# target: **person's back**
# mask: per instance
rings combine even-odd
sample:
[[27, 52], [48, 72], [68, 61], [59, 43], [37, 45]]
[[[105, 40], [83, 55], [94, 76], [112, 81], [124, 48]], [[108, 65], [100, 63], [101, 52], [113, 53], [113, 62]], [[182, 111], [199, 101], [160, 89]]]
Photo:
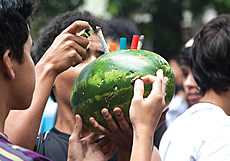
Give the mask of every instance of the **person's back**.
[[9, 0], [5, 1], [0, 1], [0, 68], [0, 87], [1, 91], [0, 98], [1, 99], [0, 104], [1, 115], [0, 116], [1, 123], [0, 124], [0, 160], [50, 160], [45, 157], [27, 149], [17, 146], [13, 144], [9, 141], [7, 136], [4, 132], [4, 126], [5, 120], [9, 114], [10, 110], [22, 110], [28, 108], [31, 102], [35, 84], [35, 76], [34, 65], [30, 54], [32, 46], [32, 39], [30, 34], [29, 23], [29, 19], [32, 13], [33, 9], [33, 3], [29, 1], [15, 0]]
[[229, 160], [230, 156], [230, 142], [229, 138], [230, 132], [230, 106], [229, 108], [230, 100], [229, 101], [230, 93], [229, 89], [230, 85], [230, 74], [228, 70], [230, 66], [229, 62], [230, 60], [230, 15], [221, 15], [216, 18], [204, 26], [196, 36], [192, 48], [192, 61], [191, 66], [192, 72], [197, 83], [200, 88], [200, 93], [204, 96], [200, 99], [200, 103], [195, 104], [177, 119], [168, 129], [164, 135], [160, 144], [160, 153], [163, 161], [173, 160], [182, 161], [188, 160], [199, 161], [219, 160], [217, 161]]
[[230, 122], [229, 117], [225, 114], [223, 110], [217, 106], [207, 103], [198, 103], [190, 108], [174, 121], [165, 133], [161, 141], [160, 146], [160, 153], [162, 160], [168, 161], [169, 160], [176, 160], [180, 161], [189, 160], [187, 161], [194, 160], [204, 161], [213, 160], [229, 160], [230, 156], [229, 150], [230, 144], [228, 140], [230, 132]]

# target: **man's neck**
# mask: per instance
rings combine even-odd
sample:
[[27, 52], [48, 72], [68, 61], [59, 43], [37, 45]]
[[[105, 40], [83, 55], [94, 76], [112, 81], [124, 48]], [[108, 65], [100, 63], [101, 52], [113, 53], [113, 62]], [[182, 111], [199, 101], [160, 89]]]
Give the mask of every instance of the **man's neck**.
[[71, 109], [71, 107], [66, 107], [68, 106], [61, 104], [63, 103], [58, 103], [58, 110], [57, 119], [55, 124], [55, 128], [62, 132], [69, 134], [71, 134], [73, 130], [75, 123], [75, 118], [73, 113]]
[[5, 120], [1, 115], [0, 117], [0, 132], [4, 132], [4, 128]]
[[[3, 132], [4, 132], [4, 127], [5, 121], [9, 113], [10, 109], [9, 107], [11, 106], [8, 104], [9, 100], [8, 102], [9, 97], [7, 96], [9, 96], [8, 87], [6, 84], [5, 85], [3, 80], [1, 83], [0, 81], [0, 92], [1, 90], [0, 95], [0, 112], [1, 110], [0, 115], [0, 131]], [[10, 101], [12, 101], [11, 99]]]
[[208, 90], [205, 94], [201, 99], [200, 102], [206, 102], [214, 104], [218, 106], [223, 109], [226, 114], [230, 116], [230, 91], [228, 90], [227, 92], [223, 92], [219, 94], [217, 94], [214, 90], [210, 89], [212, 90]]
[[[71, 134], [74, 128], [76, 122], [75, 117], [72, 111], [71, 107], [65, 107], [59, 103], [58, 106], [58, 113], [57, 120], [55, 126], [56, 129], [64, 133], [72, 135]], [[82, 135], [80, 135], [84, 137], [90, 134], [91, 132], [84, 128], [82, 130]]]
[[1, 101], [2, 99], [0, 99], [0, 102], [1, 102], [0, 105], [0, 111], [1, 109], [0, 116], [0, 132], [4, 132], [5, 121], [9, 113], [9, 110], [5, 104], [4, 106], [2, 102]]

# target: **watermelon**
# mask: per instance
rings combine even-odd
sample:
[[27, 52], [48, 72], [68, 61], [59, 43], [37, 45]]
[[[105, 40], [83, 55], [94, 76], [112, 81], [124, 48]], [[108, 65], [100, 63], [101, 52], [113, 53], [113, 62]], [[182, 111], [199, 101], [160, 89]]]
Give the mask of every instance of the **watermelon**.
[[[156, 75], [156, 71], [159, 69], [163, 69], [164, 76], [168, 76], [168, 81], [166, 89], [167, 94], [165, 100], [167, 105], [169, 104], [174, 94], [175, 90], [175, 79], [172, 70], [167, 62], [164, 58], [157, 54], [149, 51], [143, 50], [126, 50], [120, 50], [111, 52], [103, 55], [86, 66], [80, 73], [75, 81], [72, 91], [71, 96], [71, 103], [73, 110], [74, 114], [80, 114], [83, 120], [83, 125], [88, 129], [94, 132], [99, 133], [93, 127], [89, 121], [89, 117], [94, 117], [100, 124], [107, 128], [109, 128], [101, 113], [102, 108], [107, 108], [118, 126], [117, 120], [113, 112], [112, 112], [115, 107], [120, 107], [124, 114], [124, 115], [129, 124], [130, 123], [129, 116], [129, 109], [132, 97], [133, 97], [133, 86], [131, 82], [135, 77], [139, 76], [141, 77], [147, 75]], [[151, 90], [152, 85], [148, 82], [145, 86], [145, 92], [144, 97], [147, 97]]]

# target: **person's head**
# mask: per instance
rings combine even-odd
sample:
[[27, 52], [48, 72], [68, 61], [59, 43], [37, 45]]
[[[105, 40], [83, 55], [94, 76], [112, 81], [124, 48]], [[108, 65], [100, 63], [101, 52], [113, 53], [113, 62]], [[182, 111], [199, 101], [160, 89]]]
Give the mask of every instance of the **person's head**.
[[191, 68], [195, 79], [197, 83], [200, 88], [202, 94], [205, 94], [209, 89], [214, 90], [218, 94], [227, 91], [230, 85], [230, 71], [229, 73], [230, 65], [230, 14], [223, 14], [214, 19], [205, 25], [195, 37], [193, 47]]
[[107, 21], [107, 23], [108, 27], [106, 29], [104, 33], [105, 34], [105, 38], [108, 44], [113, 43], [115, 42], [118, 50], [120, 47], [120, 38], [123, 37], [127, 38], [127, 47], [128, 49], [131, 44], [133, 35], [139, 35], [139, 31], [137, 26], [134, 22], [129, 19], [119, 18], [120, 17], [115, 17]]
[[88, 12], [84, 12], [70, 11], [57, 16], [51, 21], [49, 23], [42, 31], [39, 38], [38, 43], [33, 54], [34, 61], [37, 63], [42, 56], [51, 45], [56, 37], [66, 28], [74, 22], [74, 21], [79, 20], [87, 21], [94, 30], [94, 33], [88, 38], [89, 40], [89, 45], [87, 51], [89, 55], [89, 57], [81, 63], [75, 67], [70, 68], [64, 72], [58, 75], [54, 83], [54, 87], [51, 93], [51, 98], [52, 96], [53, 100], [59, 102], [59, 100], [63, 100], [66, 105], [71, 106], [70, 103], [70, 97], [73, 85], [76, 78], [82, 69], [91, 62], [104, 53], [98, 37], [95, 32], [96, 32], [96, 26], [100, 26], [103, 30], [104, 24], [104, 22], [100, 19], [99, 19], [92, 15]]
[[29, 20], [33, 10], [33, 2], [28, 0], [0, 0], [0, 58], [1, 78], [4, 78], [9, 84], [9, 96], [13, 101], [10, 102], [11, 109], [18, 109], [27, 108], [31, 102], [35, 84], [35, 78], [34, 65], [31, 56], [32, 45], [32, 41], [30, 33]]
[[179, 64], [183, 74], [183, 87], [185, 92], [186, 100], [188, 104], [189, 107], [193, 105], [194, 104], [198, 103], [201, 97], [201, 95], [198, 89], [199, 88], [193, 76], [190, 65], [191, 61], [192, 52], [192, 48], [190, 47], [185, 47], [180, 51], [179, 56]]

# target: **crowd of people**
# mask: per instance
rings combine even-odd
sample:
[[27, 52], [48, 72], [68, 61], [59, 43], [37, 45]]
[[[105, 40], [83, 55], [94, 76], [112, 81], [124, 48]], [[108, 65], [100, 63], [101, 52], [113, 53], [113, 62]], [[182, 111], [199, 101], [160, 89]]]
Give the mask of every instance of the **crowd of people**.
[[[132, 35], [139, 34], [138, 28], [132, 21], [120, 18], [114, 18], [110, 20], [103, 20], [85, 11], [68, 11], [57, 16], [44, 27], [33, 50], [33, 41], [31, 35], [31, 17], [34, 7], [33, 1], [27, 0], [1, 0], [0, 5], [0, 87], [1, 91], [0, 96], [0, 160], [73, 160], [80, 161], [85, 160], [104, 161], [108, 160], [115, 161], [134, 161], [147, 160], [156, 161], [161, 160], [170, 161], [226, 161], [230, 159], [230, 143], [228, 139], [230, 132], [230, 109], [229, 105], [230, 89], [230, 75], [228, 71], [230, 64], [230, 14], [221, 14], [203, 26], [199, 32], [184, 46], [179, 54], [178, 63], [183, 75], [182, 89], [187, 106], [185, 111], [181, 112], [168, 126], [163, 122], [164, 127], [157, 140], [153, 138], [159, 134], [155, 132], [162, 122], [167, 110], [162, 114], [165, 107], [165, 91], [168, 78], [163, 75], [163, 71], [159, 69], [154, 76], [148, 75], [134, 81], [134, 93], [129, 110], [130, 126], [119, 107], [114, 108], [113, 111], [119, 123], [119, 127], [105, 107], [101, 112], [109, 127], [109, 130], [99, 124], [94, 118], [90, 118], [91, 124], [103, 135], [98, 135], [84, 128], [81, 116], [72, 112], [70, 97], [74, 82], [81, 70], [91, 62], [105, 53], [97, 35], [96, 26], [100, 26], [104, 32], [105, 38], [107, 42], [119, 44], [119, 37], [126, 37], [128, 41], [127, 45], [131, 44]], [[57, 103], [58, 109], [54, 126], [50, 131], [38, 133], [42, 117], [49, 96]], [[93, 28], [94, 32], [89, 38], [77, 35], [81, 30]], [[148, 97], [144, 98], [144, 83], [152, 83], [152, 89]]]

